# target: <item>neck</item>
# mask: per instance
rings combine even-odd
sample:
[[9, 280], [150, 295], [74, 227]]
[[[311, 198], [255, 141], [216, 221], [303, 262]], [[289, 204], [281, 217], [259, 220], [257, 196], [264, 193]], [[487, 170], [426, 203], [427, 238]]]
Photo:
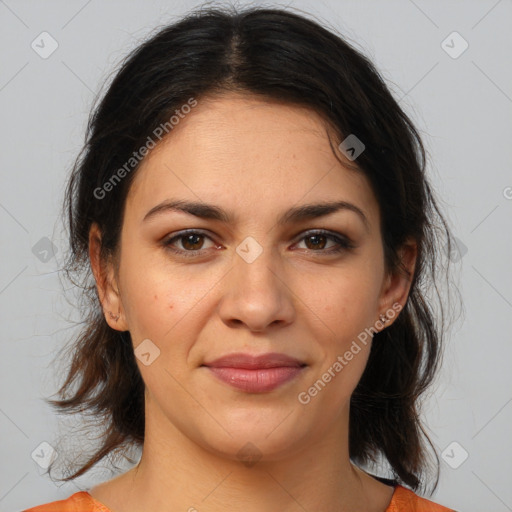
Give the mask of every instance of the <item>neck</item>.
[[[348, 453], [348, 428], [333, 428], [319, 439], [286, 456], [276, 456], [271, 460], [251, 460], [250, 455], [244, 462], [211, 451], [191, 440], [165, 417], [152, 412], [146, 416], [145, 438], [142, 456], [138, 465], [113, 481], [107, 491], [103, 493], [101, 484], [91, 494], [110, 508], [112, 512], [129, 512], [143, 510], [162, 512], [172, 509], [193, 512], [200, 511], [218, 512], [226, 510], [226, 504], [231, 503], [245, 512], [260, 512], [264, 510], [279, 510], [283, 512], [297, 512], [307, 510], [321, 510], [326, 512], [373, 511], [384, 511], [382, 498], [388, 504], [392, 489], [378, 482], [351, 464]], [[348, 425], [348, 411], [340, 416], [341, 423]]]

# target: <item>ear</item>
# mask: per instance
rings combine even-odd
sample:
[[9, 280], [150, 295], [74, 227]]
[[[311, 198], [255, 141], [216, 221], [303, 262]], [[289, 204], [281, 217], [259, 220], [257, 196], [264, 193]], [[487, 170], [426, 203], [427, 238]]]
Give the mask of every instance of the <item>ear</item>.
[[96, 283], [96, 287], [105, 318], [108, 324], [112, 329], [120, 331], [128, 331], [123, 308], [115, 275], [115, 271], [113, 263], [110, 259], [106, 261], [101, 258], [101, 249], [102, 241], [101, 232], [97, 224], [93, 222], [89, 234], [89, 256], [91, 267]]
[[395, 312], [385, 324], [385, 327], [389, 327], [396, 319], [399, 313], [405, 306], [408, 297], [417, 259], [417, 245], [415, 241], [411, 240], [407, 240], [398, 251], [398, 253], [403, 265], [407, 269], [407, 274], [401, 271], [398, 271], [392, 274], [388, 274], [384, 281], [381, 291], [378, 314], [381, 315], [389, 311]]

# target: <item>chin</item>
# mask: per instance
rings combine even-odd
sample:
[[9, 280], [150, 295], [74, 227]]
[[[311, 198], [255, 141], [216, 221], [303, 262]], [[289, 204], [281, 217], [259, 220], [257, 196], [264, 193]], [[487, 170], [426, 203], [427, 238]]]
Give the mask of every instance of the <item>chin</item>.
[[[284, 459], [300, 449], [305, 439], [308, 435], [306, 431], [303, 432], [298, 423], [286, 409], [281, 409], [280, 414], [276, 414], [260, 417], [254, 412], [246, 412], [247, 417], [243, 419], [243, 413], [237, 414], [237, 421], [224, 422], [230, 426], [226, 429], [231, 435], [220, 435], [218, 428], [214, 433], [210, 431], [200, 443], [204, 448], [218, 456], [233, 460], [238, 460], [251, 468], [251, 461], [276, 461]], [[225, 423], [219, 419], [220, 423]]]

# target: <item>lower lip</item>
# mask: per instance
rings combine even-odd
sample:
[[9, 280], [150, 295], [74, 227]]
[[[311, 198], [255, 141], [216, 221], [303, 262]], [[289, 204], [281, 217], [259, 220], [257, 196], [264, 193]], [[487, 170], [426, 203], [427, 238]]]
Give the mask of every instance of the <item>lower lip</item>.
[[256, 369], [252, 370], [246, 369], [226, 367], [207, 367], [217, 378], [234, 387], [250, 393], [258, 393], [270, 391], [289, 381], [297, 376], [304, 367], [295, 367], [279, 367], [263, 369]]

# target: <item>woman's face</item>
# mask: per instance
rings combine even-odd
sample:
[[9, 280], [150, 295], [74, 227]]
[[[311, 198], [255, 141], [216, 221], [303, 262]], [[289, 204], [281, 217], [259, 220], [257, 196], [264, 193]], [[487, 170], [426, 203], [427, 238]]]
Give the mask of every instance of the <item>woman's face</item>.
[[[403, 280], [388, 278], [385, 273], [378, 204], [364, 175], [342, 166], [332, 153], [322, 119], [311, 111], [239, 95], [228, 95], [201, 101], [141, 163], [127, 198], [121, 236], [119, 265], [113, 289], [107, 290], [105, 309], [122, 315], [117, 322], [106, 316], [113, 329], [129, 330], [137, 356], [137, 363], [146, 386], [146, 423], [159, 431], [182, 435], [211, 452], [235, 459], [244, 446], [267, 459], [279, 459], [309, 444], [315, 444], [347, 429], [349, 399], [364, 370], [371, 345], [371, 336], [364, 335], [395, 302], [405, 303], [408, 286]], [[259, 355], [277, 353], [299, 361], [297, 366], [274, 362], [275, 369], [250, 369], [235, 361], [215, 369], [205, 365], [230, 354]], [[352, 206], [319, 216], [299, 215], [305, 206], [344, 201]], [[165, 205], [179, 201], [203, 205], [192, 213]]]

